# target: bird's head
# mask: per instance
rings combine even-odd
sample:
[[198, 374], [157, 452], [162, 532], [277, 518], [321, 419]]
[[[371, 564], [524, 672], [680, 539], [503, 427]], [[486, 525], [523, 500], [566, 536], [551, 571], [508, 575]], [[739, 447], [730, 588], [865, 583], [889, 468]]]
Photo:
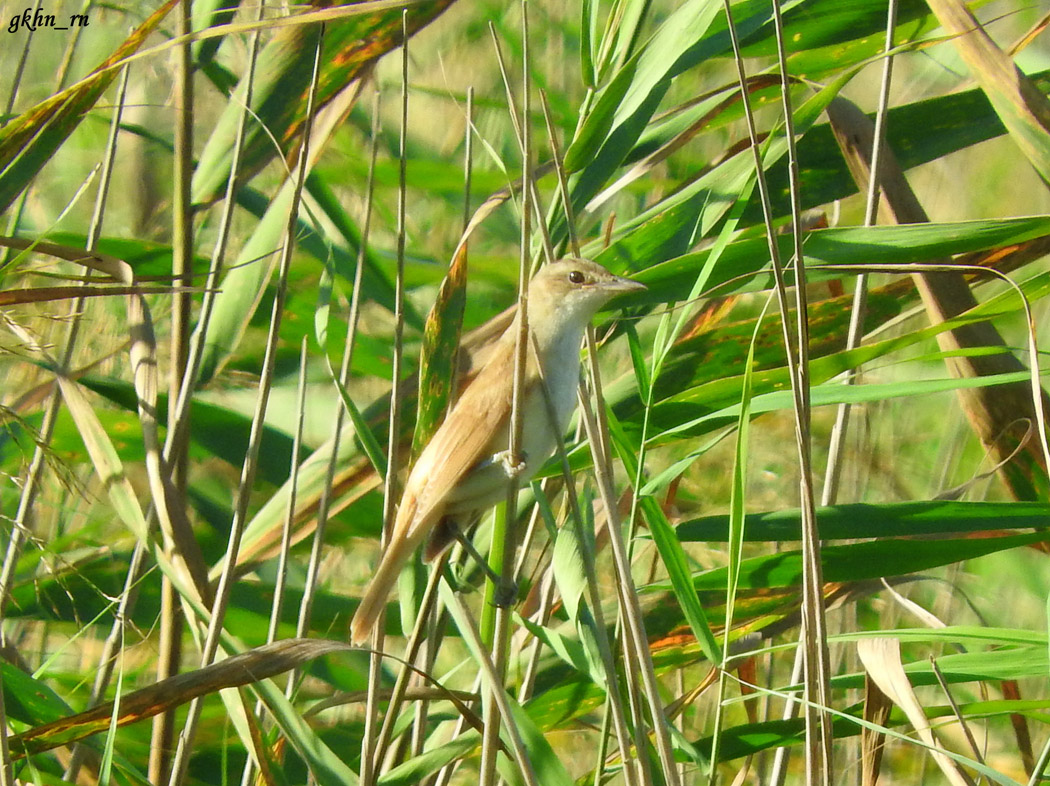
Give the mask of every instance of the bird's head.
[[592, 261], [576, 258], [567, 258], [544, 266], [531, 280], [529, 288], [529, 322], [535, 324], [540, 320], [569, 321], [584, 325], [611, 300], [621, 294], [646, 290], [644, 285], [613, 274]]

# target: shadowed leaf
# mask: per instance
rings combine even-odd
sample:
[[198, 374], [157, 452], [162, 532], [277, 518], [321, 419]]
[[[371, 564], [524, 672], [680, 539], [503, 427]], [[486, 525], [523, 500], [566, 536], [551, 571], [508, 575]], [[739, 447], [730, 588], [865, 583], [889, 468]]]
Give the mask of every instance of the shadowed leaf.
[[[933, 500], [883, 504], [847, 504], [818, 509], [818, 524], [822, 540], [932, 535], [951, 533], [994, 531], [1010, 528], [1050, 528], [1050, 505], [1043, 503], [1022, 503], [964, 502]], [[790, 509], [745, 515], [744, 539], [748, 541], [801, 541], [799, 511]], [[724, 541], [728, 536], [728, 515], [706, 517], [682, 523], [677, 528], [678, 537], [684, 542]]]

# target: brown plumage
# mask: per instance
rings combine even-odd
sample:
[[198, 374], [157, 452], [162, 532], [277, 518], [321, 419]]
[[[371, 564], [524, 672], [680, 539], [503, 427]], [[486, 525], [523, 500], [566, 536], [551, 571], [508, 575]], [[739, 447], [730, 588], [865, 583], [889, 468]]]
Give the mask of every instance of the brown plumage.
[[[359, 644], [369, 635], [406, 561], [431, 533], [435, 534], [424, 555], [431, 561], [451, 543], [456, 520], [466, 520], [505, 497], [509, 478], [500, 456], [508, 448], [517, 326], [517, 319], [500, 338], [488, 362], [466, 388], [417, 460], [406, 483], [389, 543], [351, 623], [351, 640]], [[524, 384], [522, 446], [525, 467], [518, 481], [526, 483], [553, 452], [573, 412], [580, 363], [579, 352], [584, 330], [596, 312], [617, 294], [644, 289], [643, 285], [615, 276], [591, 261], [569, 258], [546, 266], [533, 278], [529, 288], [529, 324], [557, 419], [553, 424], [543, 394], [534, 351], [529, 351]]]

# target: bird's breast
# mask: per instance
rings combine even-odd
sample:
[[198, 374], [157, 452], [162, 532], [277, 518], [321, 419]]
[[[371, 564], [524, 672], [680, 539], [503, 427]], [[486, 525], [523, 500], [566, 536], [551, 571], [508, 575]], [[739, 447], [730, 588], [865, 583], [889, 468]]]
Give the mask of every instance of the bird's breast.
[[[536, 380], [525, 391], [522, 414], [521, 450], [525, 458], [525, 469], [519, 478], [520, 484], [526, 484], [555, 451], [557, 441], [562, 438], [575, 407], [580, 365], [579, 352], [583, 332], [569, 330], [540, 350], [543, 374], [551, 400], [551, 407], [547, 405], [542, 388]], [[507, 470], [502, 461], [494, 458], [509, 448], [509, 418], [508, 423], [487, 445], [481, 462], [465, 476], [449, 496], [448, 512], [453, 514], [469, 512], [496, 504], [505, 497], [508, 481]]]
[[543, 372], [556, 415], [558, 436], [562, 435], [575, 409], [580, 367], [580, 349], [583, 333], [575, 331], [566, 331], [565, 335], [559, 337], [544, 354], [543, 363]]

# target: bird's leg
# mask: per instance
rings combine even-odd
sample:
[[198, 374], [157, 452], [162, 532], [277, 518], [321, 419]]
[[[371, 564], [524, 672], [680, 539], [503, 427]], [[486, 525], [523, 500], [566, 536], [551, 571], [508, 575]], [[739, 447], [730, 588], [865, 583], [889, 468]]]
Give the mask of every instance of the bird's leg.
[[464, 531], [453, 522], [448, 522], [449, 527], [455, 539], [460, 543], [464, 550], [480, 567], [487, 577], [497, 588], [494, 598], [495, 605], [499, 607], [508, 607], [512, 605], [518, 594], [518, 588], [516, 582], [509, 578], [497, 574], [475, 547]]

